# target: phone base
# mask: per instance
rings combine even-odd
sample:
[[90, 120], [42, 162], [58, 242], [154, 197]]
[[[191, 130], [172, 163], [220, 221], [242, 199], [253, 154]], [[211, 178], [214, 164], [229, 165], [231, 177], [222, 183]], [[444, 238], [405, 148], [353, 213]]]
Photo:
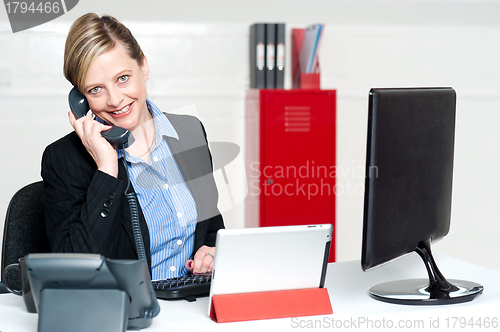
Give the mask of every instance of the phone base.
[[123, 291], [115, 289], [52, 289], [48, 288], [42, 290], [41, 301], [39, 309], [38, 332], [68, 331], [77, 332], [93, 332], [97, 331], [116, 332], [122, 332], [126, 331], [128, 319], [129, 305], [129, 296]]

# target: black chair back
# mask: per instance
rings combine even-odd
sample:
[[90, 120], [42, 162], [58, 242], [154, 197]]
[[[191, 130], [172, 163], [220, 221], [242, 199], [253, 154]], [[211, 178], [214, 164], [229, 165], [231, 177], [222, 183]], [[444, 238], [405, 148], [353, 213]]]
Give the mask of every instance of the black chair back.
[[[30, 253], [37, 253], [50, 252], [50, 246], [47, 237], [44, 219], [44, 210], [42, 202], [42, 194], [43, 182], [39, 181], [28, 185], [19, 190], [12, 198], [9, 204], [6, 215], [3, 237], [1, 265], [1, 271], [10, 264], [18, 262], [19, 258], [23, 257]], [[6, 278], [8, 278], [9, 285], [16, 289], [20, 288], [18, 276], [14, 273], [10, 273]], [[1, 280], [3, 284], [6, 280]]]

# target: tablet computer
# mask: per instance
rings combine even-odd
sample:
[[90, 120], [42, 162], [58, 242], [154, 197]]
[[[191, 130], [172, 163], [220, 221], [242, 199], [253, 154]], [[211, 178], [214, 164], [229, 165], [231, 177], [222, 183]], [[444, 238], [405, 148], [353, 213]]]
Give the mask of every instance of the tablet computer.
[[246, 293], [323, 287], [325, 281], [333, 227], [330, 223], [317, 225], [288, 226], [233, 229], [222, 229], [217, 232], [216, 249], [210, 294], [208, 313], [210, 316], [211, 300], [214, 295]]

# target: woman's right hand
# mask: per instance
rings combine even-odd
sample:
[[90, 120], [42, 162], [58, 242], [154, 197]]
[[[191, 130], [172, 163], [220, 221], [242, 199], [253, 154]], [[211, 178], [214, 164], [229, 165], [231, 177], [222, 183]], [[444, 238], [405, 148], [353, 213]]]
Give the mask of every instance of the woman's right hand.
[[116, 150], [102, 137], [101, 132], [111, 128], [111, 126], [102, 124], [88, 116], [84, 116], [78, 119], [74, 116], [73, 112], [69, 112], [69, 120], [75, 131], [82, 141], [83, 144], [88, 152], [94, 160], [99, 170], [116, 178], [118, 174], [118, 163]]

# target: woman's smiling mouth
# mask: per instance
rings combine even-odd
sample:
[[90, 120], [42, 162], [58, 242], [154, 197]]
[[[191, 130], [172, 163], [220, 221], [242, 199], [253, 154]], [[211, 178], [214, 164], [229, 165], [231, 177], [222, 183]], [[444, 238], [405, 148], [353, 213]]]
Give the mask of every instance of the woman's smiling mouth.
[[114, 116], [123, 116], [127, 114], [128, 114], [131, 109], [131, 105], [133, 104], [130, 104], [124, 107], [120, 110], [119, 111], [115, 111], [111, 112]]

